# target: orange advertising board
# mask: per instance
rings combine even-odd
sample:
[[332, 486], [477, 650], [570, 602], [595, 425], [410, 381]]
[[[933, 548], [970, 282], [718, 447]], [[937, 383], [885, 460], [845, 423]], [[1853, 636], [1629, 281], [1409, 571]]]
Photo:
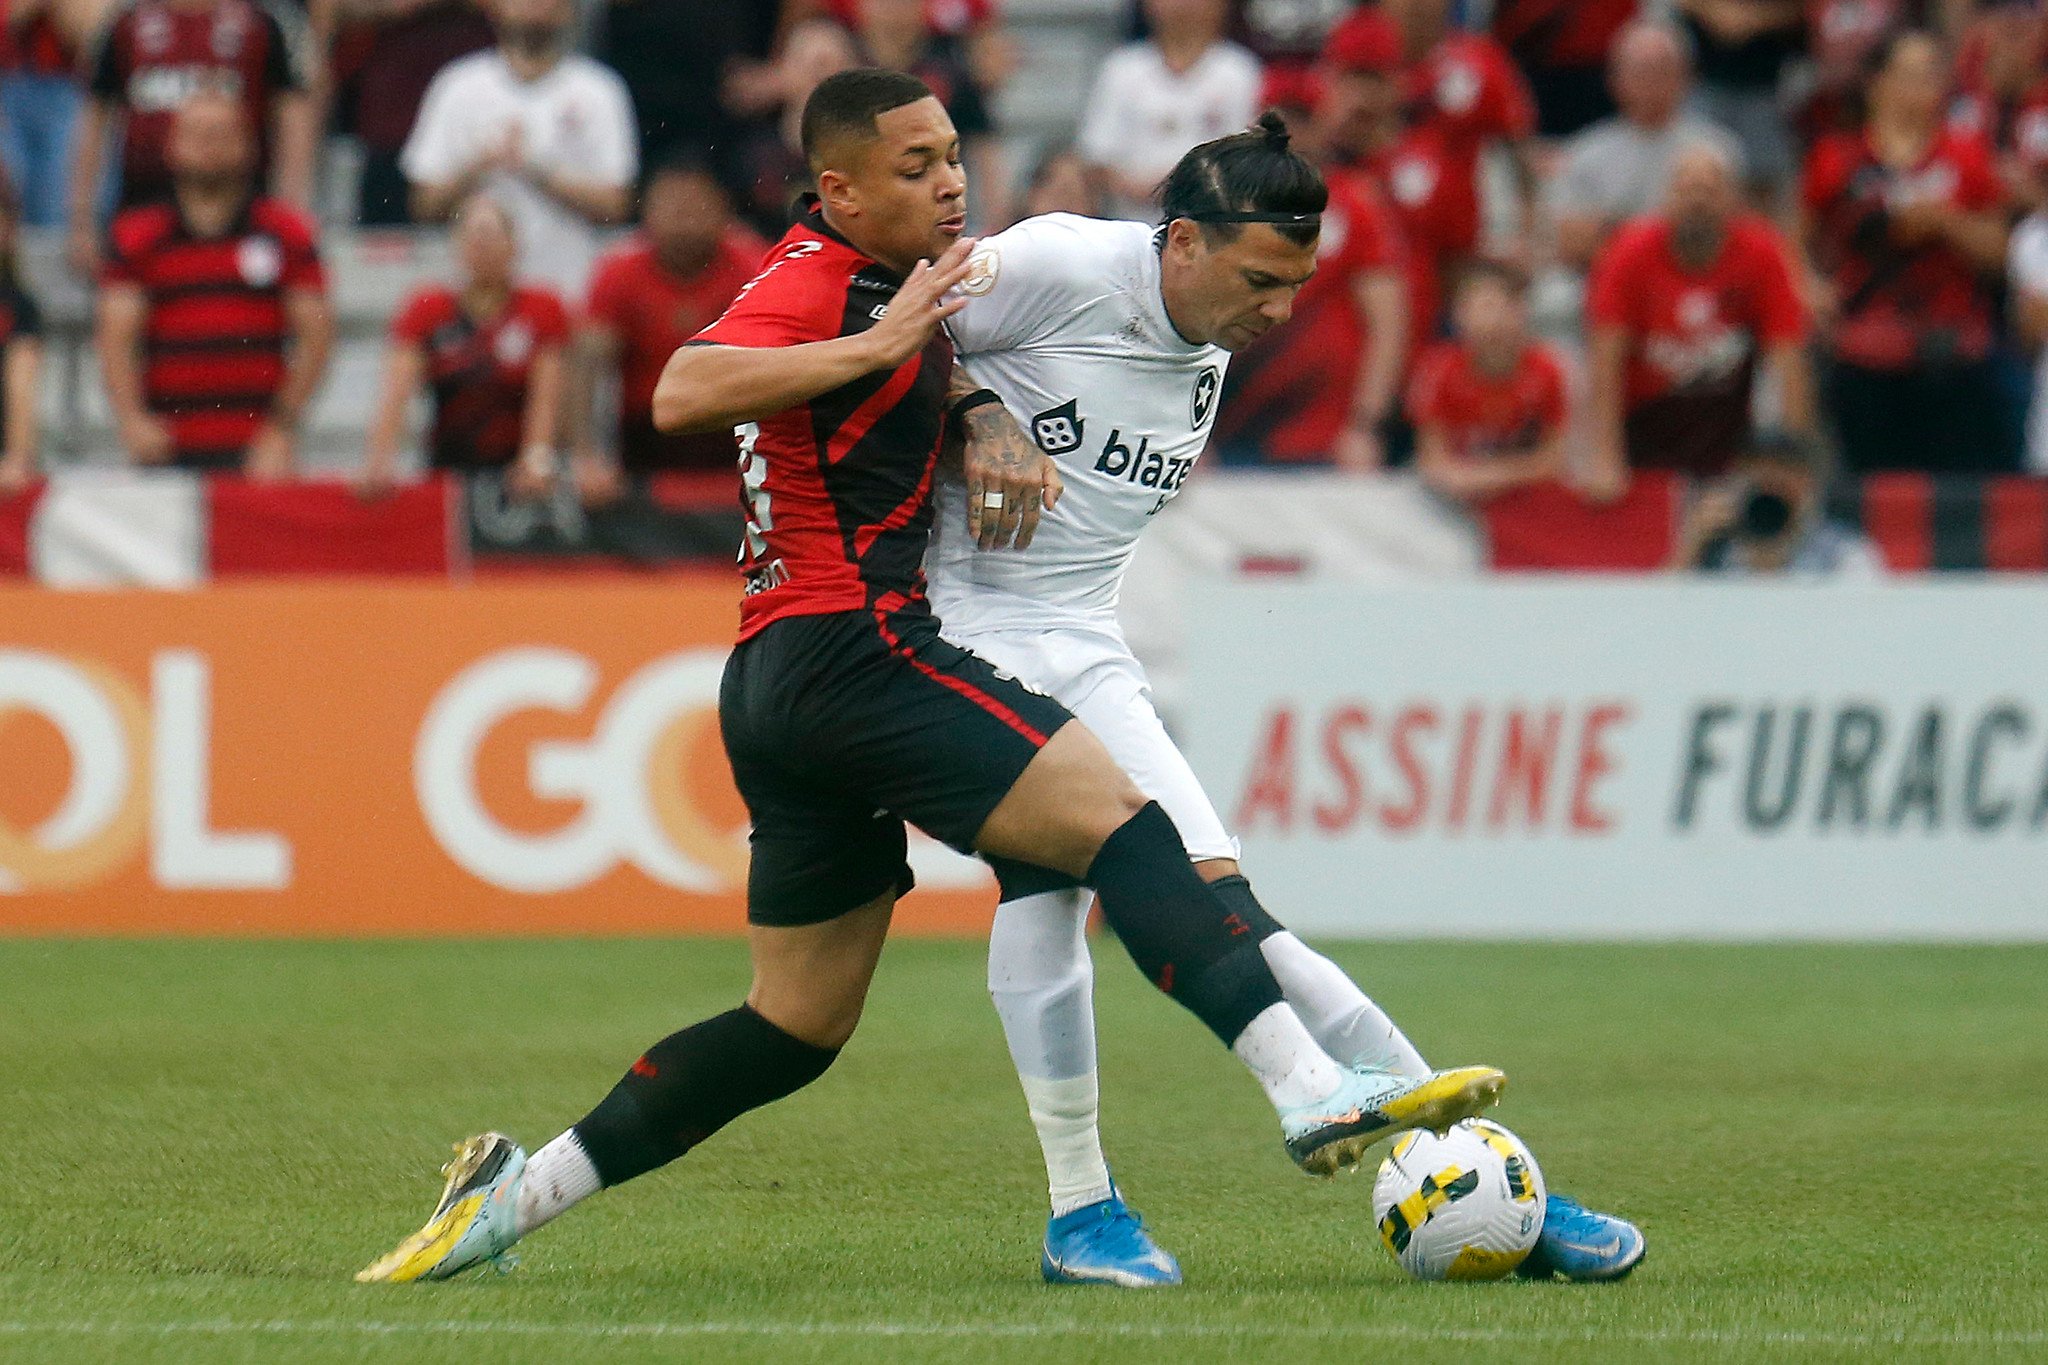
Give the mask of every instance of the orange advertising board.
[[[722, 576], [700, 579], [472, 586], [284, 580], [179, 593], [0, 590], [0, 933], [296, 935], [645, 934], [742, 928], [747, 826], [716, 729], [717, 682], [735, 628], [735, 587]], [[916, 837], [912, 857], [920, 883], [896, 921], [909, 932], [982, 932], [993, 908], [993, 883], [979, 865]]]

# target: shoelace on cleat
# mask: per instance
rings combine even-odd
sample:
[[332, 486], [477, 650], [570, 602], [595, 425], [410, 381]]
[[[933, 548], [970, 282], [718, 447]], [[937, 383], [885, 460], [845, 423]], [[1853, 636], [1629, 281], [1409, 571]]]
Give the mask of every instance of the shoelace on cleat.
[[1588, 1209], [1576, 1200], [1561, 1196], [1551, 1196], [1546, 1211], [1546, 1223], [1554, 1226], [1547, 1228], [1565, 1241], [1584, 1244], [1589, 1243], [1610, 1232], [1609, 1219]]

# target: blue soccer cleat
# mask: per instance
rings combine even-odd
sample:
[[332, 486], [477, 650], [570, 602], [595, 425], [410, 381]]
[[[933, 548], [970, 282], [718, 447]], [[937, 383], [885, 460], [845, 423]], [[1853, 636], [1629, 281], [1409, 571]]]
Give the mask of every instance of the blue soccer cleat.
[[1557, 1275], [1574, 1282], [1616, 1281], [1628, 1275], [1644, 1257], [1647, 1243], [1640, 1229], [1624, 1219], [1589, 1209], [1570, 1197], [1552, 1193], [1547, 1196], [1545, 1218], [1536, 1244], [1516, 1272], [1525, 1278], [1544, 1279]]
[[1280, 1116], [1287, 1152], [1305, 1172], [1327, 1177], [1356, 1165], [1373, 1144], [1406, 1130], [1422, 1128], [1442, 1132], [1498, 1101], [1507, 1078], [1492, 1067], [1475, 1066], [1435, 1072], [1419, 1078], [1363, 1067], [1349, 1068], [1339, 1089], [1326, 1100], [1284, 1111]]
[[1046, 1282], [1057, 1284], [1111, 1284], [1131, 1289], [1179, 1285], [1184, 1277], [1175, 1258], [1152, 1240], [1138, 1213], [1127, 1206], [1113, 1187], [1109, 1198], [1048, 1220], [1040, 1269]]

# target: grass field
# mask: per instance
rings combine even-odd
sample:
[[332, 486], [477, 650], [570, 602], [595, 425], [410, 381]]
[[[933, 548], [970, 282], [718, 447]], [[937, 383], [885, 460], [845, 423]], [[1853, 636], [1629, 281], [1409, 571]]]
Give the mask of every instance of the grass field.
[[1191, 1020], [1149, 991], [1111, 944], [1100, 945], [1106, 1125], [1120, 1178], [1189, 1274], [1183, 1290], [1148, 1295], [1043, 1287], [1035, 1273], [1043, 1175], [981, 980], [979, 944], [908, 942], [891, 947], [862, 1034], [823, 1082], [774, 1110], [745, 1118], [677, 1167], [602, 1197], [529, 1242], [517, 1273], [400, 1289], [356, 1287], [349, 1274], [415, 1225], [434, 1198], [448, 1140], [491, 1125], [535, 1143], [577, 1116], [643, 1044], [736, 998], [744, 957], [737, 942], [408, 944], [0, 943], [0, 1360], [372, 1361], [1223, 1359], [1976, 1359], [2048, 1356], [2048, 951], [2040, 948], [1606, 947], [1442, 944], [1348, 945], [1336, 951], [1439, 1062], [1494, 1061], [1513, 1078], [1499, 1117], [1529, 1140], [1553, 1185], [1626, 1211], [1646, 1226], [1652, 1253], [1634, 1279], [1615, 1287], [1410, 1285], [1373, 1239], [1366, 1178], [1314, 1183], [1292, 1171], [1257, 1089]]

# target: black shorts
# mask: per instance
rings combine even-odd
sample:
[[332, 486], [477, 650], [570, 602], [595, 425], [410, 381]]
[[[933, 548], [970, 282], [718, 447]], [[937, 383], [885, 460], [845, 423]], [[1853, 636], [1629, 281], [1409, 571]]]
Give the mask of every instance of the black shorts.
[[737, 785], [753, 820], [747, 918], [755, 924], [791, 926], [829, 921], [891, 891], [900, 896], [914, 885], [906, 854], [905, 820], [963, 852], [1044, 744], [1072, 717], [1065, 707], [941, 638], [931, 616], [845, 612], [776, 621], [735, 649], [724, 670], [720, 699], [721, 727]]

